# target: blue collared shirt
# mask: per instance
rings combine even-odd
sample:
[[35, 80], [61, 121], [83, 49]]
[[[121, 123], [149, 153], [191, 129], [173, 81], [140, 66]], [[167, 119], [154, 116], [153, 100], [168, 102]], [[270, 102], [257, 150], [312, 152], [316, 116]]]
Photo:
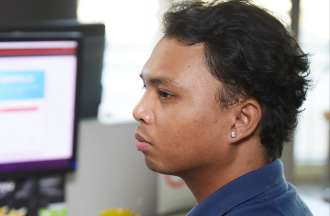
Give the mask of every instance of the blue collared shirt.
[[199, 204], [189, 212], [187, 216], [260, 216], [309, 216], [313, 214], [310, 211], [302, 201], [293, 186], [286, 182], [283, 172], [283, 165], [280, 160], [276, 160], [259, 169], [246, 174], [236, 179], [222, 187]]

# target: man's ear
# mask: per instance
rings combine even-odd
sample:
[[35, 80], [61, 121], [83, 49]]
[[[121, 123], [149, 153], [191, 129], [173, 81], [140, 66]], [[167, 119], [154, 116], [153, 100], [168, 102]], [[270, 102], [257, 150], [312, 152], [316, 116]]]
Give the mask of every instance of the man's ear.
[[248, 137], [249, 137], [254, 134], [254, 133], [257, 129], [262, 116], [262, 109], [260, 105], [256, 100], [252, 99], [247, 99], [243, 101], [239, 103], [238, 103], [234, 109], [235, 110], [233, 114], [235, 119], [232, 126], [231, 130], [230, 137], [233, 142], [237, 142]]

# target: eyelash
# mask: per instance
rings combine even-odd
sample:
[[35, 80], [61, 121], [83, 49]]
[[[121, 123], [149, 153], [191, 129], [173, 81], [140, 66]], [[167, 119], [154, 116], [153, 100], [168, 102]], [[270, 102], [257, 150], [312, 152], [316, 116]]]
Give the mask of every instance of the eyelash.
[[158, 95], [161, 100], [166, 100], [170, 99], [173, 95], [170, 93], [166, 91], [160, 90], [158, 90]]
[[[167, 100], [174, 96], [174, 95], [170, 93], [167, 91], [161, 90], [157, 90], [157, 93], [161, 101], [162, 100]], [[147, 88], [146, 84], [143, 84], [143, 89], [146, 89]]]

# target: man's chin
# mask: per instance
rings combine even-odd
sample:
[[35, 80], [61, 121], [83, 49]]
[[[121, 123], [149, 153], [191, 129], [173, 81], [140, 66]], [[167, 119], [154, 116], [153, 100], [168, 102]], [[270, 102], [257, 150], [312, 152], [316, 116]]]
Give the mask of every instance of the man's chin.
[[179, 172], [173, 169], [171, 169], [167, 167], [162, 166], [154, 162], [147, 159], [145, 159], [146, 166], [151, 170], [158, 173], [166, 175], [173, 175], [178, 176], [178, 174]]
[[146, 158], [145, 159], [145, 163], [148, 168], [153, 171], [158, 173], [162, 173], [162, 169], [158, 166], [157, 165], [155, 162], [151, 161]]

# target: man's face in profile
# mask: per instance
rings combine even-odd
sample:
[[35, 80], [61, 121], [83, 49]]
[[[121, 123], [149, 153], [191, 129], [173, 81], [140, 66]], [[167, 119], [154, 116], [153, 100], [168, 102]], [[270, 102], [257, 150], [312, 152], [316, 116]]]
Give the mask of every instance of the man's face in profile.
[[147, 166], [153, 170], [162, 173], [179, 175], [184, 172], [209, 165], [211, 163], [220, 164], [224, 162], [228, 154], [229, 148], [227, 144], [229, 140], [230, 129], [228, 110], [220, 108], [218, 100], [216, 99], [221, 83], [213, 77], [206, 66], [204, 54], [204, 48], [202, 44], [188, 46], [174, 39], [163, 38], [155, 48], [150, 58], [144, 66], [141, 76], [145, 85], [145, 93], [135, 108], [133, 114], [139, 125], [136, 131], [137, 145], [137, 149], [144, 153]]

